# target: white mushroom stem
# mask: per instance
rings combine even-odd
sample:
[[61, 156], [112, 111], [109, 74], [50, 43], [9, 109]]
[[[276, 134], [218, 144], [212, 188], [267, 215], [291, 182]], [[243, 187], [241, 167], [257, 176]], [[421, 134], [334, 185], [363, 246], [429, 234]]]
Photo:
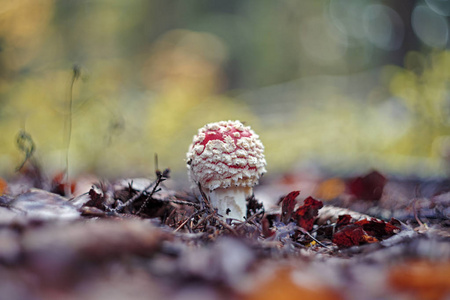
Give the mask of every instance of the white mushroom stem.
[[228, 188], [218, 188], [210, 191], [209, 195], [209, 199], [213, 208], [217, 209], [219, 214], [223, 216], [224, 219], [230, 218], [239, 220], [244, 222], [244, 217], [246, 217], [247, 211], [247, 206], [246, 199], [251, 196], [252, 192], [252, 187], [230, 187]]

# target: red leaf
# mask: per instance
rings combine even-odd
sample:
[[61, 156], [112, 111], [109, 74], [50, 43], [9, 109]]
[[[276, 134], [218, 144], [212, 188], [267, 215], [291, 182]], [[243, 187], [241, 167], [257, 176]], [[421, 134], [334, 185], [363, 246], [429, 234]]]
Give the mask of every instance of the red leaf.
[[368, 234], [377, 238], [377, 239], [381, 239], [385, 237], [394, 235], [396, 232], [400, 230], [399, 228], [391, 224], [381, 220], [373, 219], [369, 220], [365, 219], [357, 222], [355, 222], [355, 224], [361, 226]]
[[350, 180], [347, 185], [350, 193], [359, 199], [370, 200], [376, 201], [380, 199], [382, 195], [383, 190], [387, 180], [383, 175], [376, 171], [373, 171], [362, 177], [357, 177]]
[[[377, 242], [382, 239], [394, 235], [400, 229], [392, 224], [381, 220], [373, 219], [369, 220], [365, 219], [345, 226], [335, 233], [333, 237], [333, 241], [338, 247], [342, 248], [354, 246], [363, 244], [368, 243], [372, 243]], [[341, 221], [341, 224], [348, 219], [347, 215], [343, 215], [339, 217], [337, 224]]]
[[341, 248], [345, 248], [353, 246], [360, 245], [360, 243], [364, 241], [364, 236], [366, 236], [366, 234], [362, 228], [361, 226], [353, 224], [346, 226], [339, 231], [333, 236], [333, 240], [332, 240], [337, 246]]
[[312, 230], [313, 226], [315, 220], [318, 215], [318, 210], [323, 207], [323, 203], [322, 202], [311, 197], [307, 197], [309, 198], [305, 199], [304, 204], [295, 211], [295, 215], [297, 220], [297, 224], [301, 227], [308, 231]]
[[350, 224], [350, 222], [352, 218], [349, 214], [344, 214], [346, 215], [340, 215], [337, 220], [336, 225], [337, 228], [342, 227], [346, 225]]
[[262, 232], [263, 236], [267, 238], [273, 236], [275, 234], [275, 230], [271, 228], [270, 227], [270, 221], [266, 218], [268, 217], [264, 217], [261, 222], [262, 226]]
[[283, 198], [282, 203], [282, 210], [281, 221], [286, 224], [289, 222], [295, 207], [297, 201], [296, 200], [297, 196], [299, 195], [300, 191], [293, 191]]

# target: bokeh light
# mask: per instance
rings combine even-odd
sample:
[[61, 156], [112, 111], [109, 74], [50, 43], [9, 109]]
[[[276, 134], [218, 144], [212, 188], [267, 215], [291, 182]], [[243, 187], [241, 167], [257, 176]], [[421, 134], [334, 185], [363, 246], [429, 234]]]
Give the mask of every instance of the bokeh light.
[[427, 6], [423, 5], [419, 5], [414, 8], [412, 15], [412, 26], [415, 33], [421, 40], [422, 42], [431, 47], [445, 47], [448, 43], [448, 37], [449, 33], [448, 24], [447, 20], [443, 17], [437, 14]]
[[438, 14], [442, 15], [443, 16], [450, 16], [450, 1], [448, 0], [426, 0], [426, 2], [430, 9], [431, 9]]
[[399, 15], [392, 9], [384, 5], [374, 4], [366, 7], [363, 17], [364, 19], [364, 28], [367, 39], [376, 46], [385, 50], [396, 50], [403, 44], [404, 29], [403, 23]]
[[[260, 136], [266, 147], [269, 175], [313, 168], [332, 173], [352, 173], [374, 168], [391, 173], [406, 175], [416, 173], [425, 176], [446, 176], [450, 162], [449, 21], [450, 1], [438, 0], [395, 2], [348, 0], [310, 0], [306, 1], [232, 0], [223, 2], [146, 0], [126, 1], [104, 1], [2, 0], [0, 5], [0, 177], [12, 176], [23, 157], [15, 143], [17, 133], [23, 129], [30, 133], [37, 146], [36, 157], [50, 174], [63, 170], [65, 157], [69, 152], [71, 176], [92, 173], [107, 177], [144, 176], [152, 173], [154, 153], [158, 154], [160, 167], [171, 167], [179, 182], [187, 181], [185, 170], [185, 153], [195, 131], [206, 123], [223, 119], [239, 119], [251, 126]], [[82, 71], [71, 90], [74, 64]], [[71, 143], [67, 150], [69, 115], [72, 119]], [[73, 101], [72, 110], [68, 106], [70, 96]]]

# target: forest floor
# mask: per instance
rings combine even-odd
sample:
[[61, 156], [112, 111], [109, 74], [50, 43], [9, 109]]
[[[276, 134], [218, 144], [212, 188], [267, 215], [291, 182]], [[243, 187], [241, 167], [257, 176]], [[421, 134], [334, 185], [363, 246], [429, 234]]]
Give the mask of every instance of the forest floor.
[[155, 172], [155, 180], [139, 179], [96, 183], [75, 197], [64, 197], [74, 187], [63, 183], [60, 177], [47, 184], [32, 170], [0, 184], [0, 299], [16, 300], [93, 299], [259, 299], [450, 299], [450, 184], [446, 181], [399, 180], [374, 172], [351, 178], [323, 178], [318, 181], [313, 196], [297, 190], [275, 196], [278, 183], [264, 181], [259, 194], [272, 201], [265, 208], [258, 197], [249, 198], [246, 222], [226, 220], [215, 212], [206, 195], [168, 189], [163, 182], [171, 176], [169, 170]]

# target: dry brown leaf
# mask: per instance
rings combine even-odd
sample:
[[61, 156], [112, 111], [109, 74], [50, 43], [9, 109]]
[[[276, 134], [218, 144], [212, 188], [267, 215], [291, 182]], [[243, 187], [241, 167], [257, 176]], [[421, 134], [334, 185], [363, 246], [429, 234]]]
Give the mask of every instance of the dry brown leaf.
[[346, 186], [345, 182], [341, 179], [337, 178], [331, 178], [319, 183], [314, 193], [314, 196], [324, 201], [326, 201], [331, 200], [336, 198], [345, 192]]
[[313, 287], [304, 285], [299, 285], [293, 281], [292, 270], [288, 269], [281, 269], [274, 274], [274, 276], [258, 285], [249, 293], [242, 297], [243, 300], [271, 300], [275, 299], [280, 300], [300, 299], [307, 300], [338, 300], [343, 298], [341, 296], [330, 288], [319, 283]]
[[410, 261], [399, 266], [394, 266], [391, 270], [389, 276], [389, 282], [394, 289], [414, 295], [417, 299], [424, 299], [433, 300], [448, 299], [450, 296], [450, 262], [434, 262], [423, 260], [419, 261]]

